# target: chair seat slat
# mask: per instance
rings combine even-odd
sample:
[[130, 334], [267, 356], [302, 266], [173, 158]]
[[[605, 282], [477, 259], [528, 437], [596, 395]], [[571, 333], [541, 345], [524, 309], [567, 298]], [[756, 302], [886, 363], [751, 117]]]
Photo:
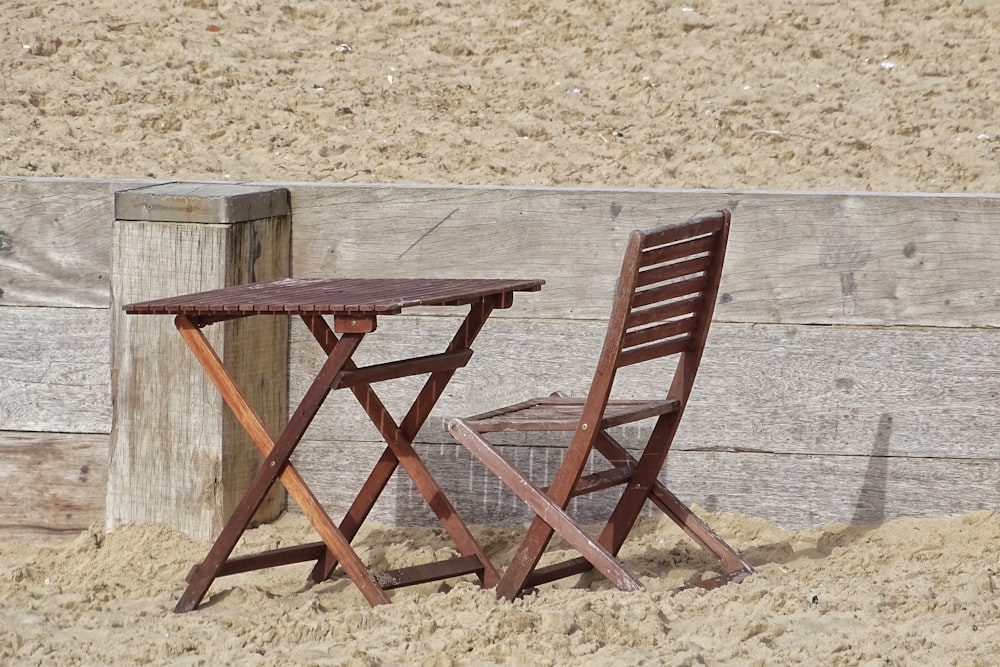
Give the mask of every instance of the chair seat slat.
[[[484, 432], [515, 431], [568, 431], [576, 429], [580, 421], [585, 403], [585, 398], [559, 397], [546, 397], [523, 402], [504, 410], [498, 410], [467, 418], [477, 431]], [[601, 423], [601, 428], [608, 428], [656, 416], [677, 410], [680, 404], [675, 400], [620, 400], [608, 402]]]

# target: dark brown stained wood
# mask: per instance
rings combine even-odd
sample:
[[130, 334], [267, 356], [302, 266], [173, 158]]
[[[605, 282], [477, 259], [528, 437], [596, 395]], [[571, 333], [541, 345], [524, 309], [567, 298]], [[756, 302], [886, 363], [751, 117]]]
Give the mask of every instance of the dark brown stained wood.
[[474, 573], [481, 573], [484, 565], [474, 556], [464, 556], [446, 560], [423, 564], [400, 569], [378, 572], [374, 573], [375, 578], [383, 589], [389, 590]]
[[635, 330], [631, 330], [626, 333], [623, 342], [623, 347], [628, 348], [684, 334], [692, 328], [693, 324], [691, 321], [694, 318], [685, 318], [667, 323], [645, 327]]
[[700, 292], [705, 288], [706, 280], [704, 275], [685, 278], [668, 284], [637, 290], [632, 301], [633, 308], [637, 308], [661, 301], [665, 301]]
[[678, 337], [624, 350], [616, 362], [616, 367], [619, 368], [681, 353], [689, 348], [693, 340], [691, 335], [684, 335]]
[[351, 371], [343, 371], [335, 382], [333, 388], [345, 388], [362, 384], [368, 384], [413, 375], [417, 375], [439, 371], [455, 370], [465, 366], [468, 362], [472, 355], [472, 350], [467, 349], [449, 353], [442, 353], [366, 367]]
[[714, 241], [711, 236], [704, 236], [693, 240], [688, 240], [670, 245], [660, 246], [654, 246], [644, 250], [639, 259], [639, 265], [643, 268], [705, 253], [710, 250]]
[[[189, 571], [188, 585], [173, 610], [178, 613], [196, 610], [217, 576], [295, 562], [308, 555], [317, 558], [308, 579], [315, 583], [328, 579], [339, 564], [371, 606], [389, 602], [385, 589], [475, 572], [484, 587], [494, 587], [500, 575], [411, 444], [457, 369], [471, 358], [471, 346], [494, 309], [510, 307], [513, 291], [538, 291], [544, 280], [436, 280], [292, 281], [288, 279], [212, 290], [202, 293], [127, 305], [125, 310], [140, 314], [164, 314], [162, 308], [175, 310], [174, 325], [243, 430], [264, 457], [201, 564]], [[253, 404], [204, 332], [199, 313], [242, 312], [248, 319], [260, 314], [298, 315], [326, 356], [288, 419], [272, 436]], [[339, 527], [335, 525], [290, 458], [331, 391], [342, 386], [348, 388], [383, 438], [385, 446], [378, 461], [361, 485]], [[403, 469], [462, 555], [455, 558], [381, 574], [379, 579], [364, 565], [350, 544], [397, 468]], [[360, 367], [351, 359], [367, 334], [377, 329], [375, 314], [394, 315], [407, 306], [469, 304], [452, 337], [439, 341], [445, 352]], [[310, 545], [288, 549], [276, 549], [231, 560], [230, 555], [279, 480], [322, 539], [323, 548]], [[416, 374], [429, 375], [397, 425], [369, 383]], [[366, 314], [370, 326], [338, 336], [317, 309], [332, 308], [339, 314], [345, 306]], [[339, 468], [339, 462], [330, 458], [330, 465]]]
[[651, 304], [639, 309], [631, 308], [625, 325], [629, 329], [655, 323], [660, 323], [666, 320], [696, 313], [704, 300], [701, 294], [660, 304]]
[[165, 314], [209, 315], [230, 313], [279, 314], [310, 312], [322, 314], [361, 313], [394, 314], [415, 306], [459, 306], [469, 304], [485, 296], [500, 292], [537, 291], [543, 281], [535, 280], [485, 279], [434, 279], [428, 278], [396, 279], [389, 283], [380, 279], [288, 279], [269, 282], [262, 282], [128, 304], [123, 307], [127, 314]]
[[[531, 399], [505, 409], [498, 409], [472, 417], [481, 432], [500, 432], [509, 430], [524, 431], [571, 431], [576, 428], [583, 399], [568, 397], [548, 397]], [[648, 401], [636, 401], [617, 401], [607, 407], [601, 421], [602, 427], [608, 428], [642, 419], [646, 419], [677, 410], [679, 406], [678, 400]]]
[[[575, 563], [566, 568], [549, 565], [540, 573], [536, 572], [553, 536], [558, 535], [621, 591], [635, 591], [642, 585], [616, 557], [647, 501], [659, 509], [716, 562], [726, 581], [740, 581], [755, 570], [658, 480], [675, 437], [700, 364], [721, 277], [730, 226], [731, 212], [725, 209], [695, 220], [630, 234], [599, 359], [587, 396], [574, 401], [563, 395], [532, 399], [480, 415], [449, 420], [448, 432], [536, 514], [497, 587], [497, 594], [512, 600], [537, 583], [580, 572]], [[550, 483], [540, 488], [530, 471], [522, 471], [502, 455], [492, 434], [502, 431], [548, 432], [564, 427], [574, 431]], [[666, 394], [668, 400], [618, 401], [613, 396], [617, 368], [675, 354], [679, 356], [673, 373], [648, 388], [650, 393]], [[651, 305], [637, 312], [633, 305], [637, 288], [693, 272], [703, 272], [707, 281], [700, 298], [675, 301], [666, 306]], [[590, 535], [565, 511], [572, 498], [605, 490], [613, 486], [622, 486], [618, 499], [606, 505], [599, 537]], [[683, 336], [626, 350], [623, 341], [632, 327], [657, 324], [676, 316], [680, 305], [684, 312], [695, 312], [690, 330]], [[711, 240], [697, 260], [683, 260], [642, 271], [642, 255], [651, 247], [667, 242], [693, 240], [708, 233]], [[638, 457], [612, 438], [607, 429], [610, 425], [637, 422], [655, 416], [655, 422]], [[603, 460], [604, 469], [587, 475], [584, 471], [597, 460]], [[591, 456], [596, 450], [604, 459]]]
[[678, 279], [704, 272], [708, 267], [709, 257], [698, 257], [700, 258], [689, 259], [673, 264], [657, 265], [640, 270], [638, 284], [641, 287]]

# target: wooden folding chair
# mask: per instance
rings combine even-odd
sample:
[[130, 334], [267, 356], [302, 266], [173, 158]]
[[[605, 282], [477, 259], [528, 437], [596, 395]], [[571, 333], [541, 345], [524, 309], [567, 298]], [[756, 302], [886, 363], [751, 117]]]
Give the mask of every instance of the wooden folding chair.
[[[694, 583], [708, 589], [752, 575], [754, 569], [658, 480], [685, 408], [703, 352], [718, 292], [730, 224], [729, 210], [679, 223], [631, 233], [603, 346], [589, 392], [585, 398], [568, 398], [559, 393], [470, 417], [450, 420], [449, 432], [537, 514], [517, 552], [498, 585], [497, 594], [512, 600], [528, 588], [596, 568], [620, 590], [639, 590], [643, 585], [615, 558], [648, 499], [719, 563], [722, 575]], [[572, 438], [550, 486], [543, 489], [514, 467], [484, 436], [499, 431], [572, 431]], [[678, 362], [664, 399], [638, 401], [609, 400], [618, 368], [675, 355]], [[620, 485], [625, 488], [598, 537], [592, 538], [565, 512], [570, 498]], [[653, 417], [657, 417], [648, 441], [638, 460], [608, 433], [608, 428]], [[538, 565], [554, 531], [583, 556], [540, 568]], [[612, 465], [609, 469], [583, 476], [584, 470], [594, 449]]]

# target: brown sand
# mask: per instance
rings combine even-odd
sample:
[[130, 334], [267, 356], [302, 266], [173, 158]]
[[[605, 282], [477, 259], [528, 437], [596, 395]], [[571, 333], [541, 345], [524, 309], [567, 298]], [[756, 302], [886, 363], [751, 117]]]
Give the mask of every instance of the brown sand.
[[708, 0], [687, 3], [656, 0], [461, 2], [446, 0], [332, 2], [328, 0], [149, 0], [4, 1], [0, 10], [0, 91], [0, 174], [219, 180], [326, 181], [751, 189], [1000, 192], [1000, 10], [994, 0], [754, 0]]
[[[701, 1], [626, 0], [525, 2], [158, 0], [4, 1], [0, 7], [0, 175], [240, 180], [969, 192], [1000, 192], [1000, 10], [993, 0]], [[188, 568], [205, 554], [206, 545], [156, 527], [84, 532], [70, 545], [49, 550], [11, 543], [0, 546], [0, 663], [17, 665], [128, 664], [217, 665], [752, 664], [993, 665], [1000, 654], [1000, 596], [997, 592], [1000, 516], [979, 512], [965, 517], [785, 532], [750, 516], [708, 515], [710, 522], [760, 569], [749, 581], [712, 592], [669, 590], [706, 570], [706, 563], [670, 525], [649, 520], [623, 553], [650, 588], [641, 594], [618, 594], [597, 578], [550, 587], [516, 604], [501, 603], [466, 580], [396, 592], [391, 606], [371, 610], [343, 578], [305, 589], [303, 565], [220, 580], [203, 609], [185, 616], [170, 613]], [[449, 548], [435, 532], [373, 529], [360, 541], [362, 557], [376, 566], [397, 566], [445, 554]], [[252, 531], [249, 549], [314, 539], [299, 518]], [[502, 566], [509, 557], [514, 532], [478, 530]]]
[[[548, 587], [515, 603], [501, 602], [469, 580], [396, 591], [393, 604], [371, 609], [347, 580], [340, 577], [308, 589], [303, 583], [309, 567], [300, 564], [218, 580], [203, 608], [184, 615], [171, 614], [189, 565], [203, 557], [206, 546], [160, 528], [134, 525], [105, 536], [100, 530], [84, 533], [66, 548], [38, 549], [14, 545], [0, 546], [0, 664], [329, 665], [647, 665], [768, 665], [799, 663], [821, 665], [994, 665], [1000, 652], [1000, 575], [996, 549], [1000, 541], [1000, 516], [990, 511], [949, 519], [898, 520], [876, 527], [831, 526], [788, 533], [749, 516], [705, 514], [724, 537], [740, 547], [759, 573], [743, 582], [710, 592], [692, 588], [675, 594], [670, 590], [706, 572], [706, 562], [676, 529], [653, 519], [644, 520], [622, 557], [649, 587], [640, 593], [618, 593], [597, 576]], [[359, 541], [361, 556], [377, 567], [395, 567], [453, 554], [445, 541], [431, 532], [372, 527]], [[312, 539], [304, 520], [290, 516], [251, 532], [246, 548], [256, 550]], [[500, 563], [508, 558], [515, 533], [480, 529], [483, 542]]]

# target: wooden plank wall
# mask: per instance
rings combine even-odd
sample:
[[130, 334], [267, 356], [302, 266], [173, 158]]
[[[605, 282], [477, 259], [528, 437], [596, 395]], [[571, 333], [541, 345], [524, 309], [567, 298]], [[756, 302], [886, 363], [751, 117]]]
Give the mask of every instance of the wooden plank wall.
[[[353, 187], [293, 191], [294, 224], [293, 249], [295, 275], [415, 275], [543, 277], [548, 281], [541, 293], [518, 296], [513, 308], [493, 319], [479, 340], [474, 361], [459, 374], [421, 437], [458, 507], [483, 520], [521, 522], [528, 516], [454, 446], [440, 428], [444, 418], [555, 390], [584, 393], [596, 356], [626, 233], [725, 206], [734, 210], [734, 223], [719, 307], [699, 380], [668, 469], [668, 482], [684, 498], [707, 508], [760, 515], [789, 528], [833, 522], [868, 523], [900, 516], [944, 515], [1000, 505], [1000, 445], [992, 438], [1000, 376], [987, 362], [1000, 345], [997, 335], [1000, 202], [998, 197], [761, 192], [568, 190], [487, 188]], [[335, 447], [360, 460], [377, 455], [375, 431], [356, 418], [349, 396], [334, 395], [334, 405], [315, 422], [297, 464], [309, 474], [328, 477], [325, 449]], [[414, 329], [412, 323], [384, 321], [380, 334], [394, 349], [419, 350], [432, 335], [444, 336], [453, 325], [429, 316]], [[426, 518], [406, 484], [399, 484], [388, 516]], [[507, 454], [544, 474], [557, 453], [513, 446]], [[401, 409], [417, 387], [403, 382], [384, 388], [387, 403]], [[302, 327], [293, 327], [293, 355], [300, 360], [316, 354]], [[308, 365], [292, 365], [292, 395], [301, 395], [317, 356]], [[622, 378], [622, 396], [645, 395], [652, 377]], [[331, 477], [323, 485], [333, 506], [345, 503]], [[641, 432], [625, 438], [637, 444]]]
[[91, 524], [103, 524], [108, 463], [108, 438], [111, 426], [110, 359], [110, 263], [114, 192], [146, 182], [20, 178], [0, 178], [0, 536], [43, 543], [70, 539]]
[[[627, 231], [727, 206], [734, 210], [734, 225], [720, 303], [694, 397], [667, 470], [668, 483], [685, 499], [708, 509], [747, 512], [791, 528], [837, 521], [864, 523], [904, 516], [937, 516], [1000, 506], [1000, 446], [993, 437], [1000, 375], [990, 364], [1000, 349], [997, 302], [1000, 297], [1000, 196], [900, 194], [607, 190], [281, 184], [292, 191], [294, 276], [528, 276], [548, 280], [542, 292], [517, 296], [514, 307], [489, 321], [470, 366], [460, 372], [418, 440], [457, 506], [473, 521], [522, 522], [525, 512], [440, 429], [443, 419], [551, 390], [586, 391]], [[0, 478], [0, 532], [42, 536], [102, 521], [107, 438], [111, 422], [108, 354], [112, 192], [152, 182], [0, 178]], [[346, 393], [337, 392], [311, 428], [295, 461], [336, 517], [380, 446]], [[434, 351], [456, 322], [431, 315], [382, 321], [369, 355], [380, 360], [386, 350]], [[376, 519], [413, 523], [429, 518], [405, 482], [395, 481], [377, 510]], [[297, 401], [320, 357], [302, 326], [292, 326], [291, 395]], [[535, 471], [549, 470], [558, 452], [550, 441], [540, 448], [512, 442], [508, 453]], [[63, 487], [78, 508], [67, 515], [48, 483], [15, 485], [45, 460], [52, 487]], [[406, 405], [413, 381], [377, 387], [390, 407]], [[624, 377], [622, 395], [645, 395], [651, 377]], [[329, 461], [331, 450], [358, 461], [351, 479]], [[641, 432], [621, 434], [636, 443]]]

